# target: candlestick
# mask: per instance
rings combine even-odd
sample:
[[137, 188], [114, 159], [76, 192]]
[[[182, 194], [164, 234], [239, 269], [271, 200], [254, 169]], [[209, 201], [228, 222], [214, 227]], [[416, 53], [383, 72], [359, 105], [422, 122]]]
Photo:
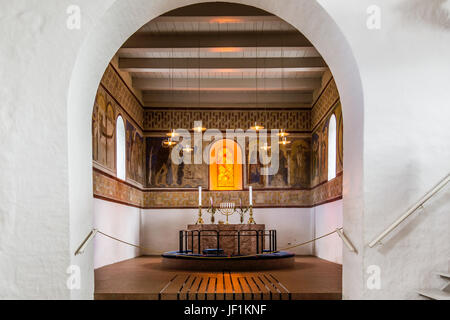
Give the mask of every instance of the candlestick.
[[253, 209], [252, 205], [250, 205], [249, 210], [249, 215], [250, 215], [249, 217], [248, 224], [256, 224], [256, 223], [253, 217]]
[[203, 207], [199, 206], [198, 217], [196, 224], [203, 224], [204, 222], [202, 218], [202, 208]]
[[249, 205], [251, 206], [253, 205], [252, 200], [252, 186], [249, 186]]

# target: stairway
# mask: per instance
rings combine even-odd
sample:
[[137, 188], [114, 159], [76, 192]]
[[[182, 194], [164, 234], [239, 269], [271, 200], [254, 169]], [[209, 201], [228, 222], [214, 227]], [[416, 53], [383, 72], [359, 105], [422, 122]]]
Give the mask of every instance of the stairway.
[[[433, 300], [450, 300], [450, 285], [448, 282], [443, 288], [439, 289], [421, 289], [417, 291], [418, 294]], [[448, 281], [450, 280], [450, 273], [448, 272], [440, 272], [438, 273], [437, 273], [440, 277]]]

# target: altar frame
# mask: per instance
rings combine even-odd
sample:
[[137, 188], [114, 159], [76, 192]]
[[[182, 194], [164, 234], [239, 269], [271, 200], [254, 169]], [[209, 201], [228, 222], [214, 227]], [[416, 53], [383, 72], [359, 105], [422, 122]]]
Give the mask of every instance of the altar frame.
[[[203, 255], [203, 249], [215, 249], [218, 253], [220, 249], [220, 237], [233, 237], [237, 238], [237, 255], [241, 256], [241, 237], [255, 237], [256, 248], [256, 254], [270, 253], [277, 252], [277, 230], [253, 230], [249, 229], [237, 230], [210, 230], [207, 229], [203, 230], [179, 230], [179, 248], [178, 252], [188, 254]], [[216, 237], [216, 248], [202, 248], [202, 237]], [[268, 237], [268, 250], [265, 249], [265, 244]], [[194, 238], [198, 239], [196, 245], [194, 243]], [[197, 250], [194, 252], [195, 246]], [[249, 233], [255, 233], [253, 234], [247, 234]]]

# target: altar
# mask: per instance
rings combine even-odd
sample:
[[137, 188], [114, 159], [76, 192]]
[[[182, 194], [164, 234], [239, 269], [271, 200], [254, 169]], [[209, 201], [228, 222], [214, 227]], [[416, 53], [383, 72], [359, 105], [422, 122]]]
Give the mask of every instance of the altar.
[[210, 252], [216, 255], [234, 256], [243, 255], [251, 255], [263, 253], [265, 246], [265, 224], [192, 224], [187, 226], [186, 233], [184, 239], [186, 243], [185, 248], [192, 252], [199, 254], [207, 254]]

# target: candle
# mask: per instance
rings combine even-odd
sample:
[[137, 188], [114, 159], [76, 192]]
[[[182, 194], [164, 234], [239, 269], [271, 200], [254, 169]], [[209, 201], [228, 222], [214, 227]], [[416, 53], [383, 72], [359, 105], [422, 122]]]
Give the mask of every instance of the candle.
[[213, 201], [212, 197], [210, 197], [210, 202], [212, 208], [213, 205]]
[[252, 186], [249, 186], [249, 203], [251, 207], [252, 205]]
[[200, 185], [199, 188], [199, 206], [203, 205], [202, 204], [202, 194], [201, 196], [202, 191], [202, 187]]

